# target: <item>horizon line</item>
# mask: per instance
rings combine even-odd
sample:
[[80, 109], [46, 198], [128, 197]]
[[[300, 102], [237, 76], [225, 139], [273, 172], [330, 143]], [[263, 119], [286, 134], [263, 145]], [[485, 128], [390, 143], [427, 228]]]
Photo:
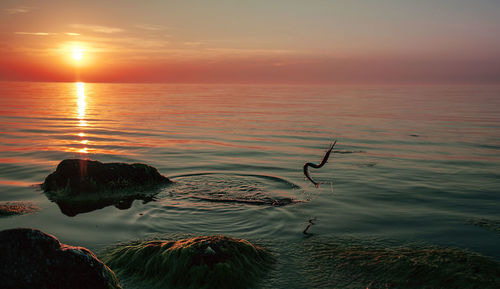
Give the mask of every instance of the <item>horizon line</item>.
[[424, 82], [420, 83], [400, 82], [388, 83], [390, 82], [372, 83], [367, 82], [363, 83], [337, 83], [325, 82], [323, 83], [319, 82], [315, 83], [295, 82], [215, 82], [171, 82], [167, 81], [163, 82], [159, 81], [136, 81], [138, 82], [130, 81], [92, 81], [76, 80], [72, 81], [62, 80], [53, 80], [49, 81], [39, 80], [16, 80], [0, 79], [0, 82], [5, 83], [76, 83], [80, 82], [92, 84], [154, 84], [191, 85], [250, 85], [269, 86], [273, 85], [286, 86], [500, 86], [500, 82], [470, 83], [446, 82]]

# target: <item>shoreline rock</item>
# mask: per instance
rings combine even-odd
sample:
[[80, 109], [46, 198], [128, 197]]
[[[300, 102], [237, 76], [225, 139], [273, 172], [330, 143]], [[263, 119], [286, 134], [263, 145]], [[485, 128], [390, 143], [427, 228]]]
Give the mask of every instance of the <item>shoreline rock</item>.
[[113, 272], [90, 251], [86, 248], [67, 245], [61, 243], [53, 236], [34, 229], [27, 229], [20, 228], [0, 231], [0, 272], [1, 288], [6, 289], [32, 288], [43, 289], [65, 289], [69, 288], [76, 289], [122, 289]]

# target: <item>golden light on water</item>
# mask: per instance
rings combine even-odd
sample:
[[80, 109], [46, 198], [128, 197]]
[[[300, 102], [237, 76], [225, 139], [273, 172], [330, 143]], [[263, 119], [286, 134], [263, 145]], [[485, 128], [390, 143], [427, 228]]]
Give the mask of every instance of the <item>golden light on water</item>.
[[77, 151], [80, 153], [88, 154], [88, 148], [86, 147], [84, 148], [83, 148]]
[[[78, 113], [77, 117], [79, 121], [78, 126], [82, 128], [87, 126], [88, 125], [86, 119], [85, 121], [86, 111], [85, 90], [85, 84], [82, 82], [77, 82], [76, 84], [77, 98], [77, 107]], [[88, 140], [84, 139], [85, 135], [86, 134], [82, 131], [77, 134], [77, 135], [80, 139], [80, 144], [84, 146], [84, 147], [78, 150], [79, 153], [88, 154], [88, 148], [85, 146], [88, 144]]]
[[85, 115], [86, 110], [85, 91], [85, 84], [82, 82], [78, 82], [76, 83], [77, 89], [77, 98], [78, 112], [78, 116], [79, 122], [80, 120], [79, 126], [86, 126]]

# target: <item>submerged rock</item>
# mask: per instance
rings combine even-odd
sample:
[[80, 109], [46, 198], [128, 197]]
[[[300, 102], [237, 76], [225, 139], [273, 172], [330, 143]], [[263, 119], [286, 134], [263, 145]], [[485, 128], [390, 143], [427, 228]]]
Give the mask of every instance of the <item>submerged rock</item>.
[[40, 209], [32, 203], [30, 202], [21, 202], [15, 201], [17, 202], [0, 202], [0, 217], [11, 216], [16, 215], [20, 215], [32, 213], [39, 211]]
[[143, 281], [148, 284], [147, 288], [248, 288], [255, 284], [266, 272], [274, 261], [274, 257], [266, 250], [241, 239], [235, 239], [223, 236], [206, 236], [174, 241], [147, 241], [114, 247], [103, 252], [102, 259], [107, 264], [117, 273], [120, 278], [132, 278], [135, 283]]
[[500, 220], [496, 220], [484, 218], [477, 218], [475, 219], [470, 219], [466, 221], [471, 224], [480, 227], [487, 230], [495, 232], [500, 233]]
[[65, 289], [69, 288], [76, 289], [115, 289], [121, 288], [113, 272], [105, 265], [88, 249], [61, 244], [55, 237], [33, 229], [12, 229], [0, 231], [0, 288], [7, 289], [36, 288], [41, 289]]
[[413, 288], [417, 289], [426, 288], [500, 288], [500, 264], [490, 258], [468, 251], [452, 248], [442, 248], [431, 246], [386, 247], [374, 247], [363, 244], [352, 244], [354, 240], [344, 240], [346, 242], [321, 240], [308, 243], [300, 254], [307, 257], [302, 263], [305, 269], [305, 276], [315, 276], [309, 282], [310, 288]]
[[59, 163], [55, 172], [47, 176], [41, 187], [49, 199], [57, 203], [64, 214], [73, 216], [79, 213], [87, 212], [113, 205], [121, 209], [129, 208], [134, 200], [138, 199], [146, 202], [151, 200], [161, 186], [172, 182], [168, 178], [161, 175], [156, 168], [144, 164], [104, 163], [97, 161], [77, 159], [67, 159]]

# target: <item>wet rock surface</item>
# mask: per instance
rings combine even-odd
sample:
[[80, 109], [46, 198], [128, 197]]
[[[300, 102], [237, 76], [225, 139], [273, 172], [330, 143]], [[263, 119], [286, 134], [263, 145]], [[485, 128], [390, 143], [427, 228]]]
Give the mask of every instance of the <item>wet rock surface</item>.
[[49, 289], [69, 288], [76, 289], [116, 289], [121, 288], [113, 272], [100, 261], [96, 257], [92, 252], [85, 248], [61, 244], [55, 237], [33, 229], [12, 229], [0, 231], [0, 288], [5, 289], [21, 289], [26, 288]]
[[56, 202], [64, 214], [72, 216], [113, 205], [120, 209], [129, 208], [134, 200], [150, 201], [163, 185], [171, 183], [169, 179], [161, 175], [156, 168], [144, 164], [104, 163], [97, 161], [77, 159], [67, 159], [59, 163], [56, 170], [47, 177], [41, 186], [46, 196], [52, 201]]
[[[175, 241], [167, 241], [161, 240], [137, 242], [126, 245], [121, 245], [105, 250], [101, 255], [102, 260], [114, 270], [123, 282], [133, 284], [138, 287], [151, 288], [252, 288], [270, 268], [274, 261], [274, 257], [266, 250], [245, 240], [221, 236], [202, 236]], [[141, 287], [136, 285], [143, 282]]]

